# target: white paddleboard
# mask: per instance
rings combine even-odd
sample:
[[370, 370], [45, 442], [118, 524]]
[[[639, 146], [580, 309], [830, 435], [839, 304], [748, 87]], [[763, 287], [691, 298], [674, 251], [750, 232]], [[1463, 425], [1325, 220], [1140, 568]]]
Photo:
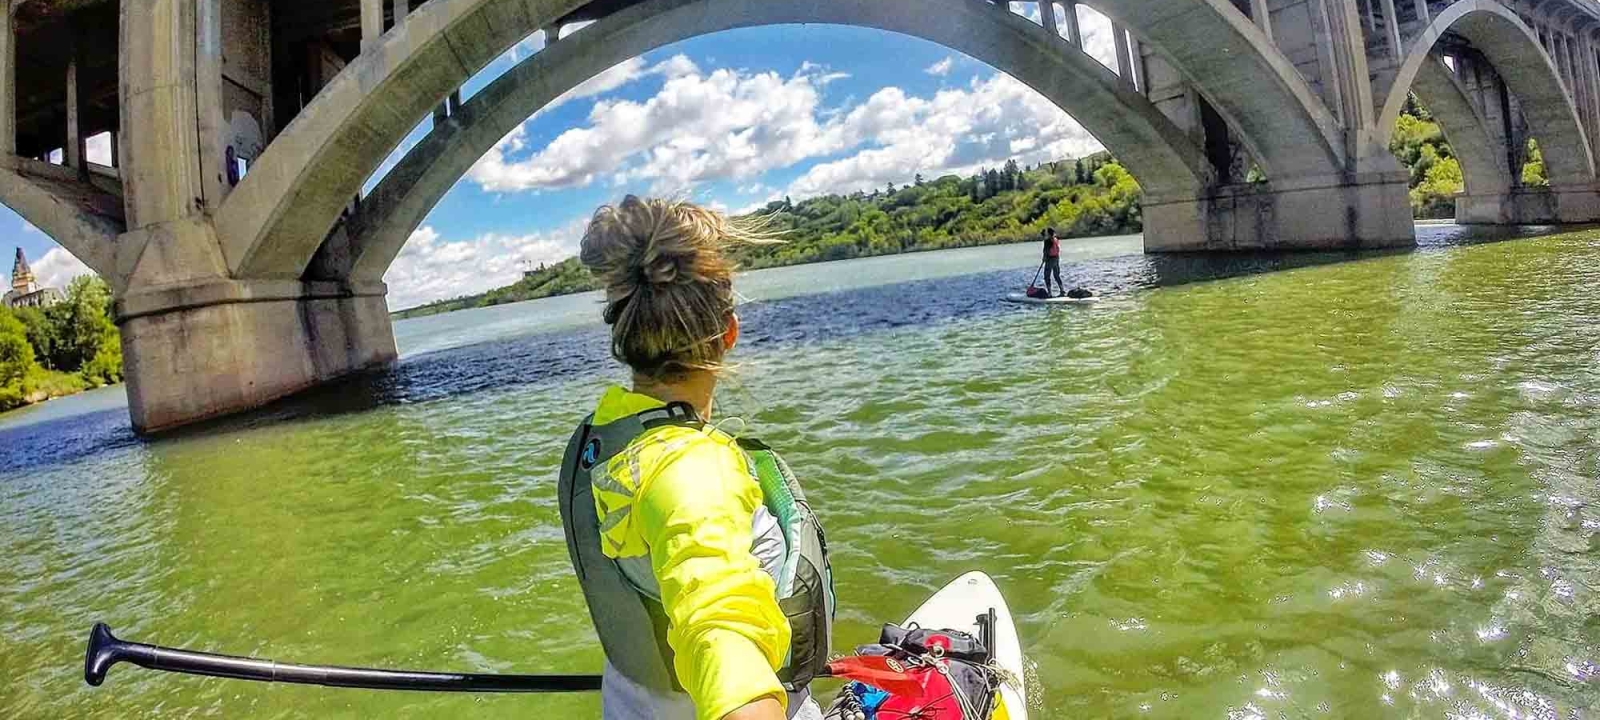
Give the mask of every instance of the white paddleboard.
[[998, 720], [1027, 720], [1027, 711], [1022, 650], [1019, 637], [1004, 598], [992, 579], [983, 572], [973, 571], [959, 577], [934, 594], [907, 618], [905, 625], [914, 623], [923, 628], [961, 630], [977, 637], [981, 634], [975, 619], [993, 609], [996, 617], [993, 637], [995, 662], [1017, 679], [1018, 686], [1003, 685], [1000, 691], [1001, 704], [992, 717]]
[[1097, 302], [1099, 298], [1095, 296], [1084, 298], [1052, 297], [1048, 298], [1037, 298], [1029, 297], [1022, 293], [1010, 293], [1003, 299], [1007, 302], [1022, 304], [1049, 305], [1067, 305], [1090, 304]]

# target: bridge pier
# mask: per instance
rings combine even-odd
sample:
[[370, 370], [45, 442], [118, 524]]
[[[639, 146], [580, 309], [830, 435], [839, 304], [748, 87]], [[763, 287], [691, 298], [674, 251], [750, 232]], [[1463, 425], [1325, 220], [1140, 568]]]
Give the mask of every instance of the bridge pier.
[[1415, 246], [1414, 223], [1408, 197], [1405, 170], [1373, 174], [1350, 181], [1339, 178], [1290, 182], [1236, 184], [1218, 187], [1203, 197], [1186, 199], [1147, 198], [1142, 206], [1145, 225], [1144, 243], [1146, 252], [1203, 252], [1265, 249], [1296, 250], [1408, 247]]
[[1535, 224], [1571, 224], [1600, 222], [1600, 184], [1579, 184], [1542, 187], [1518, 187], [1504, 193], [1488, 194], [1463, 194], [1456, 197], [1456, 221], [1462, 224]]
[[134, 430], [145, 434], [253, 408], [335, 378], [392, 361], [397, 355], [382, 283], [359, 286], [334, 282], [216, 280], [130, 294], [116, 301], [130, 413]]

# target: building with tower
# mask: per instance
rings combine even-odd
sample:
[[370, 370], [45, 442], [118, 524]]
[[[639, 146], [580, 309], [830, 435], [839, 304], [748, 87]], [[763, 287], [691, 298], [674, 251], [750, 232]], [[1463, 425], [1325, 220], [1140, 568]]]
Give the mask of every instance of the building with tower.
[[63, 301], [64, 297], [59, 289], [39, 286], [21, 248], [17, 248], [11, 275], [11, 288], [0, 300], [7, 307], [45, 307]]

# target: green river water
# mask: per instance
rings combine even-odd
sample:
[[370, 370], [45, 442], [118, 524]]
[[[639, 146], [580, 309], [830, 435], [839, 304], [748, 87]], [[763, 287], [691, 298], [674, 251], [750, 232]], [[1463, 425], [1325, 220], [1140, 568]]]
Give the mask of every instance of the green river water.
[[[718, 409], [785, 451], [828, 528], [841, 603], [838, 647], [865, 642], [947, 580], [971, 568], [989, 572], [1007, 594], [1027, 650], [1034, 718], [1600, 718], [1600, 232], [1485, 243], [1458, 240], [1456, 228], [1428, 228], [1421, 251], [1360, 257], [1141, 258], [1138, 237], [1070, 242], [1066, 268], [1071, 279], [1106, 292], [1098, 306], [1045, 309], [998, 303], [1032, 275], [1037, 247], [1009, 246], [764, 271], [743, 278], [745, 337]], [[566, 557], [554, 495], [556, 465], [570, 429], [618, 372], [608, 358], [593, 296], [574, 296], [398, 323], [402, 361], [391, 368], [242, 417], [153, 442], [130, 434], [120, 389], [96, 392], [0, 419], [0, 717], [576, 717], [596, 715], [595, 696], [453, 696], [323, 689], [175, 676], [120, 665], [101, 689], [81, 682], [83, 641], [92, 622], [103, 619], [125, 638], [239, 654], [334, 664], [525, 673], [598, 671], [602, 659]]]

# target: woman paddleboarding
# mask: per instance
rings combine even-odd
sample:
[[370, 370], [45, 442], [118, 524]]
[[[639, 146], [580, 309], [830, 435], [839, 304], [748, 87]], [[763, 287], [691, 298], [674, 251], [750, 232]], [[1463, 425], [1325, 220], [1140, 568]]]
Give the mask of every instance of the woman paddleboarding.
[[757, 441], [735, 438], [712, 425], [714, 389], [739, 336], [728, 247], [765, 238], [711, 211], [685, 203], [627, 197], [618, 205], [599, 209], [582, 240], [580, 259], [605, 286], [604, 320], [611, 328], [611, 354], [631, 371], [631, 387], [609, 386], [569, 442], [558, 491], [569, 552], [606, 657], [601, 710], [605, 720], [660, 718], [756, 720], [822, 717], [808, 690], [809, 680], [826, 669], [833, 612], [832, 586], [821, 531], [790, 471], [776, 453]]

